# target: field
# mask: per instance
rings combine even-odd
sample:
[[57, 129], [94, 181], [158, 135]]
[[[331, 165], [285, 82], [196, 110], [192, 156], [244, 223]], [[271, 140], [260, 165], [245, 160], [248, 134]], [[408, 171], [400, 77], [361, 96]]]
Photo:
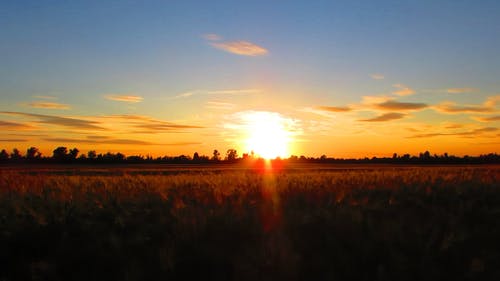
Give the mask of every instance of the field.
[[446, 280], [500, 280], [500, 166], [367, 166], [351, 165], [331, 166], [321, 165], [282, 167], [275, 169], [235, 166], [105, 166], [99, 167], [65, 166], [0, 167], [0, 280]]

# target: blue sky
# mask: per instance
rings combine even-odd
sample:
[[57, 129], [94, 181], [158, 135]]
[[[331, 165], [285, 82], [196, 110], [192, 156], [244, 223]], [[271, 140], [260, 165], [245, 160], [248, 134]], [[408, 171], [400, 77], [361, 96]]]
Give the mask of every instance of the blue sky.
[[[8, 1], [0, 5], [0, 110], [56, 116], [94, 118], [111, 115], [146, 116], [160, 120], [204, 127], [203, 134], [194, 130], [184, 133], [180, 143], [190, 143], [204, 134], [215, 136], [224, 126], [225, 118], [240, 111], [259, 110], [278, 112], [302, 124], [300, 142], [313, 142], [318, 138], [306, 124], [317, 122], [329, 123], [335, 133], [337, 124], [346, 116], [305, 116], [304, 109], [332, 106], [357, 108], [343, 125], [381, 113], [371, 108], [359, 108], [366, 96], [391, 96], [399, 102], [425, 103], [428, 107], [390, 123], [396, 128], [409, 128], [417, 123], [435, 126], [433, 134], [449, 123], [463, 124], [463, 131], [451, 133], [461, 134], [483, 128], [498, 128], [498, 108], [495, 101], [492, 110], [482, 111], [444, 112], [431, 108], [451, 101], [457, 106], [482, 106], [489, 98], [495, 99], [500, 90], [500, 18], [500, 3], [495, 1], [147, 1]], [[469, 140], [438, 138], [436, 147], [413, 143], [400, 131], [401, 138], [391, 144], [405, 147], [445, 149], [447, 142], [464, 142], [455, 152], [460, 153], [471, 144]], [[257, 55], [242, 55], [229, 50], [236, 42], [247, 42], [266, 51]], [[204, 142], [206, 152], [214, 145], [229, 147], [239, 145], [223, 134]], [[76, 140], [78, 132], [42, 127], [32, 130], [44, 135], [69, 135]], [[498, 144], [489, 137], [480, 142], [489, 144], [468, 152], [491, 150], [498, 152]], [[0, 119], [6, 122], [40, 122], [3, 114]], [[336, 134], [322, 137], [323, 144], [344, 136], [348, 144], [356, 135], [342, 136]], [[135, 96], [141, 98], [139, 102], [109, 100], [109, 96]], [[178, 145], [168, 151], [172, 153], [194, 150], [192, 146]], [[44, 139], [16, 137], [31, 142], [36, 141], [47, 147], [54, 144]], [[123, 129], [127, 138], [143, 140], [145, 136]], [[364, 124], [359, 129], [370, 135], [381, 130]], [[226, 103], [225, 111], [215, 110], [206, 104]], [[4, 138], [5, 147], [24, 146]], [[369, 148], [376, 154], [388, 153], [388, 149]], [[410, 94], [398, 96], [392, 93], [405, 88]], [[365, 153], [346, 148], [346, 155]], [[479, 117], [493, 119], [487, 123], [476, 121]], [[162, 135], [155, 138], [175, 139], [180, 137]], [[207, 34], [217, 35], [217, 40], [208, 40]], [[407, 108], [398, 108], [399, 113], [407, 115]], [[304, 148], [297, 148], [295, 152], [308, 154]], [[42, 101], [53, 105], [41, 107]], [[333, 149], [332, 154], [344, 153]]]

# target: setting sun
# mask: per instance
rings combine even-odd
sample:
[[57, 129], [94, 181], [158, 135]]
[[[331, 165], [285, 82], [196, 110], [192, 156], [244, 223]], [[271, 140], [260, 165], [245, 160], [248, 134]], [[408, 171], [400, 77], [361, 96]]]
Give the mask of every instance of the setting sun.
[[257, 156], [269, 159], [280, 157], [285, 157], [289, 156], [289, 144], [291, 140], [291, 133], [287, 127], [287, 120], [279, 115], [278, 113], [268, 112], [248, 112], [243, 115], [243, 120], [245, 123], [245, 151], [253, 151]]

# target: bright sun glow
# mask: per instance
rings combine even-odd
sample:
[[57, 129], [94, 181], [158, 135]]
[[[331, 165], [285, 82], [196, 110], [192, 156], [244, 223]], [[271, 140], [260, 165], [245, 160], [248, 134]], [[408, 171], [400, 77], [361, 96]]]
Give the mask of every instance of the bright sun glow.
[[272, 159], [278, 157], [289, 157], [289, 146], [292, 135], [289, 129], [289, 124], [290, 120], [283, 118], [280, 114], [271, 112], [255, 112], [246, 112], [242, 117], [245, 124], [246, 137], [245, 142], [245, 150], [249, 152], [252, 151], [258, 156], [268, 159]]

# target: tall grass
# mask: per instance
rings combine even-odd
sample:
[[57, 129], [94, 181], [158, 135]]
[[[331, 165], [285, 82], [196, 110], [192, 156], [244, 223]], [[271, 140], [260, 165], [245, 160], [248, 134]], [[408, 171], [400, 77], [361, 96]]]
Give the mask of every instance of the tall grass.
[[500, 276], [500, 174], [497, 166], [469, 167], [402, 168], [323, 170], [295, 170], [276, 172], [258, 172], [250, 170], [217, 171], [208, 169], [185, 171], [164, 175], [156, 173], [139, 173], [133, 170], [112, 170], [94, 175], [87, 171], [53, 174], [51, 170], [0, 172], [0, 280], [269, 280], [397, 280], [486, 279], [497, 280]]

